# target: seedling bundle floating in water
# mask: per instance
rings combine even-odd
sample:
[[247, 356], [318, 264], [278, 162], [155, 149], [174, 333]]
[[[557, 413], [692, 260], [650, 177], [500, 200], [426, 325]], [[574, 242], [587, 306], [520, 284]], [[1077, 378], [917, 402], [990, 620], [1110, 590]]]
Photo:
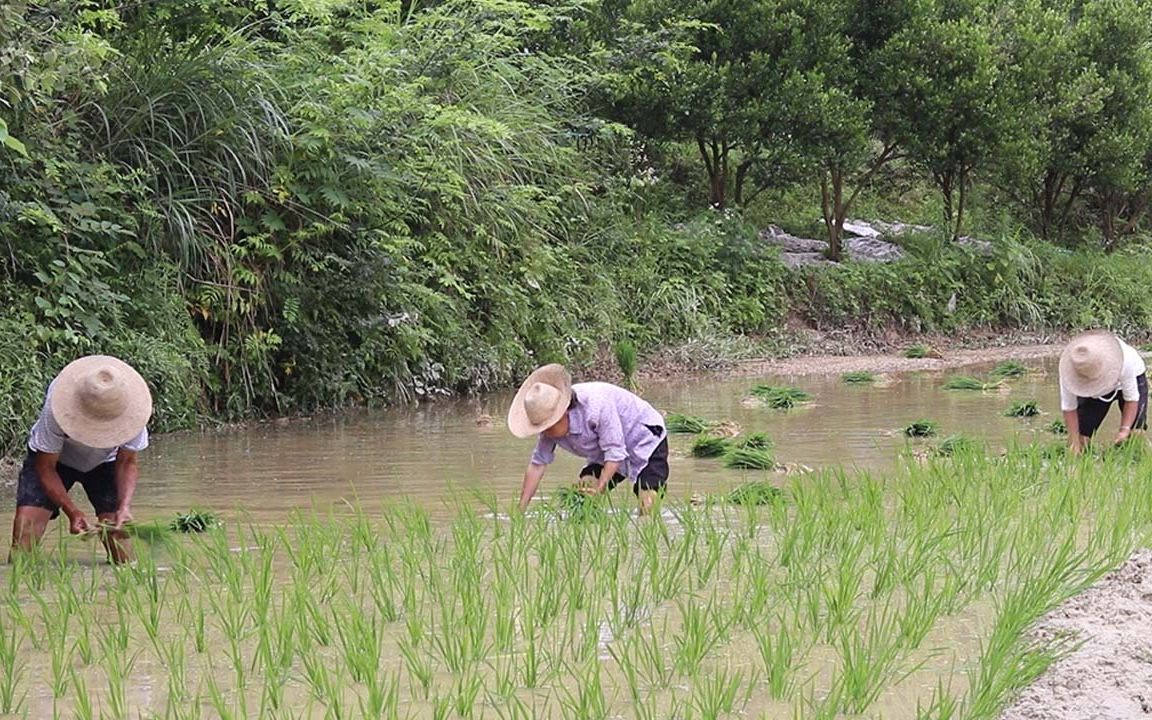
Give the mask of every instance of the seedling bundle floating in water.
[[715, 426], [716, 423], [697, 416], [689, 415], [678, 413], [670, 413], [665, 418], [666, 427], [669, 433], [686, 434], [697, 434], [702, 433]]
[[694, 442], [691, 448], [691, 455], [698, 458], [709, 458], [718, 457], [724, 454], [729, 448], [730, 441], [724, 438], [706, 435], [701, 435]]
[[774, 409], [790, 409], [801, 403], [806, 403], [812, 401], [812, 395], [806, 391], [793, 387], [774, 386], [767, 384], [757, 384], [751, 390], [751, 395], [762, 402], [767, 406]]
[[1057, 435], [1067, 435], [1067, 428], [1065, 422], [1061, 419], [1056, 419], [1049, 423], [1044, 429], [1048, 432]]
[[722, 457], [725, 467], [736, 469], [763, 470], [774, 470], [776, 466], [774, 454], [769, 450], [744, 447], [733, 447]]
[[864, 384], [873, 383], [876, 378], [874, 373], [866, 371], [854, 371], [845, 373], [840, 376], [841, 381], [846, 384]]
[[783, 491], [765, 481], [754, 481], [740, 486], [731, 491], [726, 498], [729, 503], [740, 505], [768, 505], [783, 501]]
[[1009, 360], [999, 363], [990, 373], [990, 377], [1000, 379], [1017, 378], [1025, 376], [1029, 372], [1029, 368], [1018, 361]]
[[1033, 400], [1014, 402], [1005, 412], [1005, 416], [1012, 417], [1025, 418], [1034, 417], [1040, 415], [1040, 411], [1037, 402]]
[[902, 432], [906, 436], [912, 438], [922, 438], [935, 436], [938, 431], [938, 426], [936, 422], [929, 420], [918, 420], [906, 425]]
[[904, 356], [911, 359], [940, 358], [941, 354], [932, 347], [921, 343], [913, 345], [906, 349]]
[[957, 375], [949, 378], [944, 384], [944, 389], [951, 390], [980, 391], [985, 391], [997, 389], [1003, 386], [1002, 381], [988, 382], [973, 377]]

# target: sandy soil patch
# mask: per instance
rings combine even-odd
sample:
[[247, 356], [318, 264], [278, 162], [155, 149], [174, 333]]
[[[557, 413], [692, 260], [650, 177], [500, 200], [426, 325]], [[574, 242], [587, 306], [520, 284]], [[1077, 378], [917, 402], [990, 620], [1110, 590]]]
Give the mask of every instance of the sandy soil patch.
[[1069, 600], [1043, 618], [1033, 630], [1035, 639], [1046, 641], [1069, 637], [1083, 644], [1071, 654], [1057, 662], [1036, 682], [1024, 691], [1001, 716], [1001, 720], [1123, 720], [1148, 717], [1152, 712], [1152, 549], [1137, 552], [1122, 566], [1087, 591]]

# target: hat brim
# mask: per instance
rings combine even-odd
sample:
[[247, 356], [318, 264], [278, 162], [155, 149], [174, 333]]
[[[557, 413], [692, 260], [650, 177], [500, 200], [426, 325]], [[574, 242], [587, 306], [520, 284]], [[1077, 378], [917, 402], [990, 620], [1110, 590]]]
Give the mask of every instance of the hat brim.
[[[557, 423], [567, 411], [571, 392], [571, 376], [563, 366], [558, 364], [550, 364], [538, 368], [522, 383], [509, 408], [507, 419], [508, 428], [517, 438], [526, 438], [540, 433]], [[529, 419], [526, 411], [524, 401], [529, 389], [536, 383], [542, 383], [558, 388], [563, 399], [544, 422], [534, 423]]]
[[[1112, 392], [1118, 386], [1123, 368], [1123, 351], [1117, 338], [1111, 333], [1104, 331], [1093, 331], [1076, 336], [1069, 341], [1061, 355], [1059, 363], [1059, 372], [1061, 380], [1073, 394], [1079, 397], [1096, 397]], [[1102, 367], [1099, 377], [1091, 380], [1079, 377], [1073, 365], [1070, 349], [1083, 342], [1090, 342], [1094, 344], [1093, 352], [1100, 353]]]
[[[78, 443], [95, 448], [116, 448], [130, 441], [145, 429], [152, 413], [152, 397], [146, 382], [134, 368], [116, 357], [95, 355], [75, 360], [63, 369], [53, 382], [50, 405], [53, 417], [67, 436]], [[124, 392], [127, 398], [124, 411], [113, 419], [94, 419], [85, 412], [79, 400], [78, 390], [85, 376], [101, 367], [111, 367], [116, 371], [124, 384]]]

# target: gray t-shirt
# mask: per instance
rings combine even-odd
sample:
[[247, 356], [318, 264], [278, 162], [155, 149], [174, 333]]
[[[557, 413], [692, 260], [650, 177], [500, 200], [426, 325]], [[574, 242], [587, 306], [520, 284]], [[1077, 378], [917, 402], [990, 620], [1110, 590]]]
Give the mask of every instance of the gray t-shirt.
[[[54, 454], [59, 454], [59, 463], [82, 472], [87, 472], [102, 464], [116, 460], [118, 447], [108, 448], [92, 448], [70, 439], [64, 432], [52, 414], [50, 401], [54, 384], [49, 386], [41, 413], [29, 434], [28, 446], [32, 451]], [[148, 435], [146, 427], [136, 436], [119, 447], [134, 451], [140, 451], [148, 447]]]

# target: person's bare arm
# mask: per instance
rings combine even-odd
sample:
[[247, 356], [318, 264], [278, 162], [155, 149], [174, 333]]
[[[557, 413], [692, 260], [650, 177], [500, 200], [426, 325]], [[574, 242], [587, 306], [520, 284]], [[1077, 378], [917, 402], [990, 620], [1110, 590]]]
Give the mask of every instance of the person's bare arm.
[[547, 466], [539, 464], [529, 464], [524, 474], [520, 499], [520, 507], [521, 511], [525, 510], [537, 491], [539, 485], [545, 473]]
[[91, 528], [85, 515], [71, 499], [56, 469], [60, 454], [37, 452], [35, 463], [37, 474], [46, 495], [68, 517], [70, 533], [77, 534], [87, 531]]
[[1064, 410], [1063, 415], [1069, 440], [1069, 449], [1074, 454], [1079, 454], [1083, 449], [1079, 425], [1079, 418], [1077, 410]]
[[597, 493], [604, 492], [612, 479], [617, 473], [620, 466], [620, 462], [614, 461], [606, 461], [603, 466], [595, 491]]
[[1130, 435], [1132, 427], [1137, 415], [1139, 403], [1137, 402], [1126, 401], [1122, 403], [1121, 422], [1120, 428], [1115, 439], [1115, 444], [1119, 445], [1126, 441]]
[[121, 447], [117, 453], [117, 458], [114, 470], [114, 479], [117, 492], [118, 504], [114, 524], [117, 530], [122, 528], [125, 523], [133, 520], [131, 505], [136, 489], [138, 478], [138, 453]]

